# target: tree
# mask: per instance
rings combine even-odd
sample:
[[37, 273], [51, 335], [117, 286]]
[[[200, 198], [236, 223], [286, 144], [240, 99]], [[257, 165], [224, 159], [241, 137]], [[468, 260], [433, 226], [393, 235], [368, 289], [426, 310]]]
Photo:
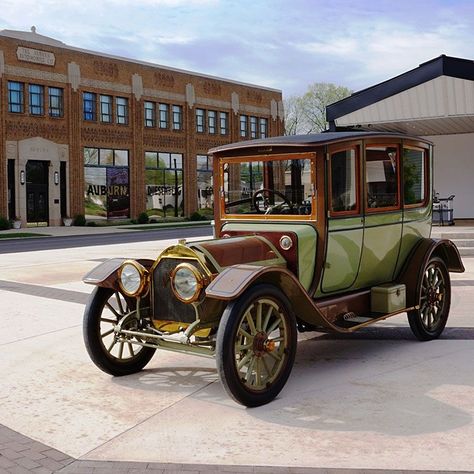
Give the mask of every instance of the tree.
[[317, 133], [324, 131], [328, 128], [328, 124], [326, 120], [326, 107], [331, 104], [340, 100], [350, 95], [352, 91], [344, 86], [340, 86], [330, 83], [314, 83], [309, 86], [306, 93], [302, 97], [293, 96], [285, 100], [285, 131], [286, 135]]
[[285, 135], [293, 135], [297, 134], [302, 133], [304, 119], [303, 112], [303, 103], [302, 97], [293, 96], [284, 100], [284, 109], [285, 131]]

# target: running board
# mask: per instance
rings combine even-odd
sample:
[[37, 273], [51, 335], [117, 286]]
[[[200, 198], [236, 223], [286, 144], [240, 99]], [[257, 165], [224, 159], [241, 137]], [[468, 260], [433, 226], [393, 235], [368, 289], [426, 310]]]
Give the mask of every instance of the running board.
[[358, 315], [358, 314], [351, 312], [344, 314], [339, 320], [334, 322], [336, 326], [348, 332], [354, 332], [359, 329], [376, 323], [397, 315], [403, 313], [410, 311], [419, 309], [419, 306], [415, 306], [411, 307], [405, 308], [389, 313], [385, 314], [377, 313], [370, 313]]

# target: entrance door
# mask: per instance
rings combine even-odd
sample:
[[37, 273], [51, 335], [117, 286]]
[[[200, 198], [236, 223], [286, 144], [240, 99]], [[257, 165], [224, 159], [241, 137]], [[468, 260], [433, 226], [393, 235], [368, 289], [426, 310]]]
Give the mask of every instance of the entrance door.
[[49, 216], [48, 182], [48, 175], [49, 161], [41, 161], [29, 160], [26, 165], [26, 183], [27, 205], [27, 222], [39, 224], [43, 223], [48, 224]]

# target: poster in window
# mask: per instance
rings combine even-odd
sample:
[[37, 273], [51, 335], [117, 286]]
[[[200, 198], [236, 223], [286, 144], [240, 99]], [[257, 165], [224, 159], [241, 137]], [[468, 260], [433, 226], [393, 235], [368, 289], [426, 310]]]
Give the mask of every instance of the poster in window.
[[86, 219], [107, 219], [107, 194], [106, 169], [98, 167], [88, 167], [86, 166], [84, 170], [85, 176], [85, 193], [84, 197], [85, 213]]
[[129, 173], [128, 172], [128, 168], [106, 168], [107, 188], [107, 219], [122, 218], [128, 218], [130, 214]]

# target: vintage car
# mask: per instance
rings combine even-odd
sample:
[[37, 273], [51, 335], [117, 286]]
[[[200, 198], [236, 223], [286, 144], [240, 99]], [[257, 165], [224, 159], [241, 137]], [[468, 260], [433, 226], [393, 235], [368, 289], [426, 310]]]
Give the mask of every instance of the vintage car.
[[268, 403], [281, 391], [289, 376], [295, 357], [298, 331], [350, 333], [405, 312], [413, 334], [422, 341], [438, 338], [445, 327], [450, 309], [450, 272], [463, 272], [464, 268], [456, 247], [451, 241], [431, 239], [432, 195], [432, 144], [424, 139], [397, 134], [349, 131], [272, 138], [242, 142], [213, 149], [215, 212], [215, 239], [188, 243], [181, 241], [165, 250], [154, 260], [117, 258], [106, 261], [85, 276], [84, 282], [96, 285], [84, 314], [84, 340], [91, 359], [102, 371], [118, 376], [139, 372], [151, 359], [157, 348], [215, 358], [219, 376], [228, 394], [238, 402], [250, 407]]

